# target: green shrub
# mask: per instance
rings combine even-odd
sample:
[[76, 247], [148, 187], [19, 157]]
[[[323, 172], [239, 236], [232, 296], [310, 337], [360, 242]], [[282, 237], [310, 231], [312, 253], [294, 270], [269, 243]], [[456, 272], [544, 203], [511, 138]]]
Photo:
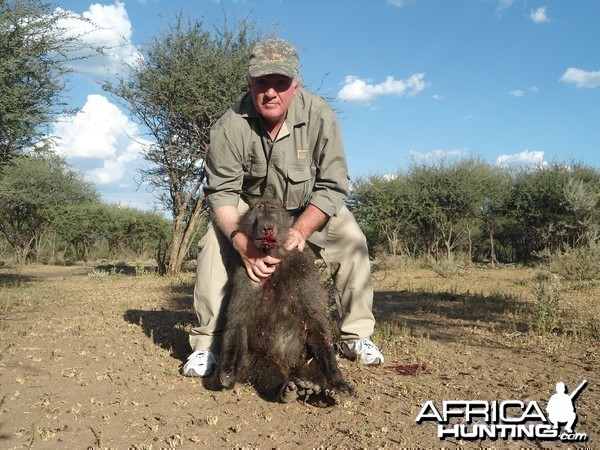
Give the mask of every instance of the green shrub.
[[548, 286], [547, 280], [540, 278], [539, 283], [535, 291], [537, 302], [537, 331], [542, 334], [551, 333], [559, 329], [560, 315], [559, 303], [560, 297], [560, 282], [557, 275], [553, 275]]
[[581, 247], [569, 250], [565, 252], [556, 254], [550, 259], [549, 266], [551, 271], [558, 274], [568, 280], [573, 281], [595, 280], [600, 279], [600, 246], [596, 245]]

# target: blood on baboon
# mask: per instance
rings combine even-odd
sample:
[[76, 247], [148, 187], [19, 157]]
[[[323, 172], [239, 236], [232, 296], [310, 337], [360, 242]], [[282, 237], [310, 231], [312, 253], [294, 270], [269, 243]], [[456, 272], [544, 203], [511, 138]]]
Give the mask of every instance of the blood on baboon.
[[355, 394], [355, 388], [345, 381], [337, 363], [327, 315], [327, 294], [320, 281], [318, 270], [310, 256], [297, 250], [288, 251], [283, 247], [293, 220], [281, 203], [269, 198], [261, 198], [253, 202], [248, 212], [240, 218], [239, 230], [254, 240], [264, 253], [269, 254], [281, 260], [273, 274], [259, 283], [251, 280], [240, 260], [231, 279], [231, 296], [227, 307], [223, 340], [220, 358], [219, 379], [222, 386], [229, 389], [238, 381], [251, 383], [263, 397], [273, 401], [287, 402], [298, 399], [320, 406], [327, 406], [339, 403], [341, 398]]

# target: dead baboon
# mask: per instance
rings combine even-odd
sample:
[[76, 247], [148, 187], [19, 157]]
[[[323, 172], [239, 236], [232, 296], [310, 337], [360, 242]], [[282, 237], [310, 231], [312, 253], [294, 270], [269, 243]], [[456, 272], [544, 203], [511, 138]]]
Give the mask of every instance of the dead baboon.
[[282, 260], [273, 274], [258, 284], [249, 278], [241, 260], [232, 277], [231, 295], [226, 315], [226, 321], [220, 360], [219, 379], [223, 387], [231, 389], [237, 381], [250, 382], [264, 398], [275, 401], [287, 402], [298, 399], [320, 406], [327, 406], [339, 403], [341, 397], [355, 394], [354, 388], [344, 380], [337, 363], [326, 311], [327, 295], [319, 280], [319, 273], [311, 257], [297, 250], [287, 251], [283, 246], [293, 219], [279, 202], [265, 197], [254, 202], [248, 212], [242, 216], [239, 227], [240, 231], [256, 240], [264, 252]]

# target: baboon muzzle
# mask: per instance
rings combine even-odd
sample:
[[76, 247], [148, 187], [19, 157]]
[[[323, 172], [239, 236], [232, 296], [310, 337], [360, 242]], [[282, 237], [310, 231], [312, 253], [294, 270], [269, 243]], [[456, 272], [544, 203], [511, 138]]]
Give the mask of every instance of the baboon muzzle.
[[264, 227], [263, 230], [263, 236], [261, 240], [261, 248], [264, 253], [269, 254], [274, 248], [278, 246], [278, 242], [276, 236], [274, 228], [270, 227]]

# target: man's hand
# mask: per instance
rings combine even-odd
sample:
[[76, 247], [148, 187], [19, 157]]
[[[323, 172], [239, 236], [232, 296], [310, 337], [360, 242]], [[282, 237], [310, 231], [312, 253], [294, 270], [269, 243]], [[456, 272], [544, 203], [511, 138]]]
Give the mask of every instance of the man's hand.
[[289, 251], [296, 249], [303, 252], [307, 240], [315, 231], [319, 229], [327, 222], [329, 218], [325, 213], [315, 206], [311, 204], [309, 204], [301, 215], [297, 218], [289, 232], [288, 237], [284, 245], [284, 248]]
[[284, 245], [284, 248], [289, 251], [297, 248], [301, 252], [303, 251], [306, 243], [306, 238], [303, 232], [292, 227], [289, 230], [287, 239]]
[[248, 275], [252, 280], [258, 283], [267, 278], [276, 270], [277, 265], [281, 260], [266, 254], [260, 249], [256, 247], [255, 243], [247, 236], [242, 233], [237, 233], [234, 237], [232, 243], [235, 249], [239, 252]]
[[[232, 244], [234, 248], [240, 255], [249, 277], [255, 282], [259, 282], [272, 274], [280, 260], [276, 258], [269, 256], [262, 252], [250, 238], [239, 231], [234, 236], [232, 240]], [[225, 205], [218, 208], [213, 211], [219, 227], [225, 236], [230, 236], [233, 230], [238, 230], [240, 215], [237, 207]]]

